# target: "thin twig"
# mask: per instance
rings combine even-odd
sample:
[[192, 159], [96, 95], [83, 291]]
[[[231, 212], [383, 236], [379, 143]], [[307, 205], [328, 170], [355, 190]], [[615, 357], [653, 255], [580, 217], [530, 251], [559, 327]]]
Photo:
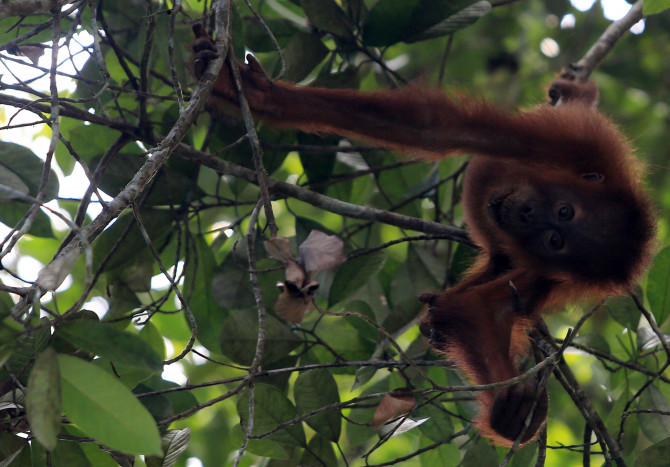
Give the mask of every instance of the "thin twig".
[[[178, 146], [184, 136], [195, 120], [198, 113], [204, 106], [223, 62], [223, 56], [210, 61], [207, 69], [195, 90], [189, 103], [183, 114], [177, 120], [166, 137], [151, 151], [152, 155], [136, 173], [126, 186], [108, 205], [108, 209], [99, 214], [91, 223], [81, 229], [82, 235], [91, 242], [103, 231], [105, 227], [133, 202], [150, 182], [172, 153]], [[79, 238], [74, 238], [42, 271], [57, 267], [61, 269], [63, 264], [74, 266], [75, 261], [81, 253], [83, 246]], [[46, 291], [38, 290], [37, 285], [33, 285], [29, 294], [21, 299], [11, 310], [11, 316], [15, 319], [22, 321], [26, 311], [30, 305], [34, 295], [41, 296]], [[225, 50], [226, 45], [222, 43], [221, 50]], [[220, 0], [227, 4], [227, 0]], [[83, 120], [92, 120], [87, 117]]]
[[578, 80], [582, 81], [586, 81], [592, 72], [611, 50], [615, 46], [617, 41], [634, 25], [642, 19], [643, 0], [638, 0], [623, 18], [609, 25], [599, 38], [579, 61], [572, 65]]

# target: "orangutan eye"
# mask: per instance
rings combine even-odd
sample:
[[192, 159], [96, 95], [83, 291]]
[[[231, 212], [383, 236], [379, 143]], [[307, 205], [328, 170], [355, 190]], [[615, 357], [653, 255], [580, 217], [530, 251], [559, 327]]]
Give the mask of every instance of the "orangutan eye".
[[559, 220], [564, 221], [572, 219], [574, 216], [574, 210], [571, 205], [566, 204], [564, 204], [559, 207], [557, 211], [557, 215]]
[[557, 232], [552, 231], [548, 237], [547, 236], [546, 243], [548, 248], [554, 250], [559, 250], [563, 248], [565, 244], [564, 238]]

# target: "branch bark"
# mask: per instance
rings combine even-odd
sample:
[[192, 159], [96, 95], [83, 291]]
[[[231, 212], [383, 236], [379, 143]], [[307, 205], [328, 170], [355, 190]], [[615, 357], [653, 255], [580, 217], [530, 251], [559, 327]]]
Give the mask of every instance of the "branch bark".
[[[91, 242], [103, 231], [106, 226], [131, 204], [152, 180], [158, 171], [178, 146], [200, 111], [204, 106], [210, 94], [226, 53], [226, 45], [224, 39], [229, 25], [217, 18], [217, 42], [220, 52], [219, 57], [211, 62], [195, 90], [188, 105], [168, 134], [155, 149], [149, 151], [152, 155], [124, 188], [91, 223], [81, 229], [81, 235], [76, 237], [47, 265], [40, 272], [37, 281], [30, 288], [27, 294], [12, 308], [11, 316], [20, 321], [35, 298], [42, 296], [46, 291], [55, 289], [60, 284], [54, 284], [53, 277], [64, 277], [63, 268], [72, 268], [85, 247], [80, 238], [82, 236]], [[229, 0], [220, 0], [227, 3]]]
[[643, 18], [643, 0], [638, 0], [623, 18], [611, 24], [603, 33], [582, 58], [571, 66], [574, 70], [579, 81], [586, 81], [592, 72], [612, 49], [620, 38], [634, 25]]

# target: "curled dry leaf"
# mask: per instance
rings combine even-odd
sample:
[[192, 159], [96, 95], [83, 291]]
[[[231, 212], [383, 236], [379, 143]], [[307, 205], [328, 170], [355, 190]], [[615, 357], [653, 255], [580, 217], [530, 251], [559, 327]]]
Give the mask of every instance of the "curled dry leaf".
[[[278, 283], [282, 293], [276, 300], [274, 309], [276, 314], [283, 319], [289, 322], [296, 323], [302, 322], [304, 315], [313, 310], [314, 306], [312, 292], [295, 288], [294, 284], [288, 283]], [[317, 287], [318, 287], [317, 281], [312, 281]]]
[[423, 418], [414, 420], [410, 418], [401, 418], [394, 422], [391, 422], [380, 427], [379, 432], [380, 436], [385, 437], [389, 435], [392, 437], [398, 436], [406, 432], [419, 426], [429, 420], [429, 418]]
[[344, 262], [346, 258], [343, 252], [344, 248], [343, 241], [336, 236], [330, 236], [318, 230], [313, 230], [305, 241], [299, 247], [300, 256], [299, 261], [308, 273], [319, 270], [329, 270], [338, 266]]
[[290, 244], [289, 239], [282, 237], [276, 237], [269, 240], [264, 243], [268, 256], [272, 258], [286, 263], [285, 270], [286, 280], [277, 284], [282, 292], [275, 303], [275, 313], [280, 317], [290, 322], [297, 323], [302, 322], [303, 316], [314, 309], [313, 295], [319, 286], [319, 282], [312, 279], [313, 274], [318, 270], [326, 270], [331, 269], [343, 263], [346, 259], [343, 253], [343, 241], [335, 236], [329, 236], [315, 229], [299, 247], [300, 255], [299, 259], [293, 258], [290, 251]]
[[399, 416], [407, 413], [412, 410], [416, 403], [414, 397], [410, 396], [402, 396], [392, 395], [387, 393], [377, 407], [373, 419], [373, 428], [378, 429], [385, 423]]
[[72, 270], [79, 257], [79, 252], [76, 248], [67, 253], [60, 255], [40, 271], [36, 282], [42, 291], [54, 291], [60, 286], [67, 276]]
[[40, 44], [32, 44], [30, 45], [22, 45], [14, 47], [8, 50], [9, 53], [18, 56], [24, 56], [28, 58], [33, 64], [33, 65], [37, 65], [39, 59], [44, 53], [44, 46]]
[[270, 258], [285, 262], [289, 261], [292, 257], [290, 249], [290, 240], [285, 237], [274, 237], [264, 242], [264, 246], [267, 254]]

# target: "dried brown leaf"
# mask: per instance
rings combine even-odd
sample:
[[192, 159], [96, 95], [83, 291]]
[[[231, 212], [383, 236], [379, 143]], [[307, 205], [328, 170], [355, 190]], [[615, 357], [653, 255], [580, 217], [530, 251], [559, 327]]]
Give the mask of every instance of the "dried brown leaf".
[[387, 393], [377, 407], [373, 419], [373, 428], [377, 429], [387, 422], [399, 416], [410, 412], [415, 405], [416, 401], [412, 396], [395, 396]]
[[285, 237], [274, 237], [264, 242], [264, 246], [268, 257], [281, 261], [286, 262], [292, 258], [290, 247], [290, 240]]
[[318, 230], [313, 230], [305, 241], [299, 247], [300, 258], [299, 261], [304, 267], [307, 272], [311, 273], [318, 270], [330, 270], [342, 264], [346, 259], [343, 250], [344, 245], [342, 240], [336, 236], [330, 236]]

